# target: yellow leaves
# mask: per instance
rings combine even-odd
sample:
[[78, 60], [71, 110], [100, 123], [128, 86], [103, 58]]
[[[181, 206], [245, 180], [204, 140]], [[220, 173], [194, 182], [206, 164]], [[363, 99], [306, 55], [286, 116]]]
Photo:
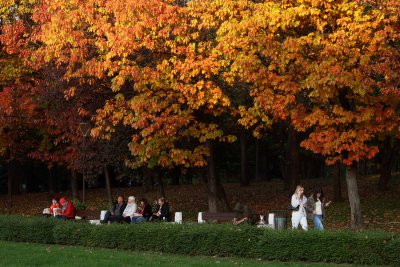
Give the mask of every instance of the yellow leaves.
[[70, 98], [74, 97], [76, 92], [76, 87], [72, 87], [68, 88], [65, 92], [64, 97], [68, 100]]

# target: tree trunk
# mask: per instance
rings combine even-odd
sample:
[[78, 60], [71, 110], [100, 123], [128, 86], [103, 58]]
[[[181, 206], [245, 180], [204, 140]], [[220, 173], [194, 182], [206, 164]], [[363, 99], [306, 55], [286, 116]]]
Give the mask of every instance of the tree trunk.
[[241, 174], [240, 185], [243, 186], [248, 186], [250, 185], [248, 173], [248, 161], [247, 156], [248, 138], [245, 129], [242, 129], [240, 135], [241, 155]]
[[157, 179], [157, 181], [159, 185], [159, 192], [161, 196], [161, 197], [165, 198], [166, 197], [165, 192], [163, 181], [162, 176], [161, 178], [161, 174], [158, 170], [156, 173]]
[[267, 180], [268, 178], [268, 173], [267, 168], [268, 164], [267, 159], [266, 146], [265, 142], [263, 140], [257, 139], [256, 144], [256, 174], [255, 176], [257, 180]]
[[49, 170], [48, 179], [48, 193], [50, 196], [54, 196], [56, 191], [55, 186], [55, 178], [57, 174], [57, 168], [58, 167], [54, 166]]
[[298, 141], [297, 134], [293, 126], [289, 126], [288, 139], [288, 149], [289, 153], [288, 157], [290, 160], [289, 168], [290, 180], [290, 191], [294, 191], [296, 187], [296, 186], [300, 184], [300, 175], [301, 171], [300, 166], [299, 142]]
[[144, 192], [147, 193], [152, 191], [153, 189], [154, 179], [152, 171], [148, 168], [145, 168], [144, 171], [143, 180], [143, 184]]
[[107, 165], [105, 165], [103, 166], [105, 178], [105, 184], [107, 192], [107, 196], [110, 209], [111, 207], [112, 209], [112, 197], [110, 181], [110, 177]]
[[12, 176], [11, 177], [9, 170], [8, 173], [8, 193], [7, 202], [7, 206], [10, 210], [12, 207], [12, 193], [13, 189]]
[[21, 177], [23, 174], [23, 169], [22, 164], [18, 161], [13, 160], [9, 162], [8, 167], [8, 176], [11, 182], [10, 181], [11, 190], [12, 194], [19, 194], [22, 192], [21, 189], [22, 188], [21, 183]]
[[396, 140], [392, 146], [392, 139], [389, 135], [385, 140], [383, 149], [382, 153], [382, 157], [380, 167], [379, 174], [380, 172], [380, 179], [378, 183], [378, 190], [383, 191], [387, 190], [388, 188], [388, 184], [391, 178], [391, 171], [396, 158], [396, 154], [399, 148], [399, 142]]
[[78, 181], [77, 176], [75, 171], [72, 171], [71, 174], [71, 184], [72, 198], [75, 199], [79, 199], [78, 186]]
[[333, 164], [332, 175], [332, 181], [333, 197], [333, 201], [337, 202], [341, 202], [342, 201], [341, 186], [340, 167], [340, 163], [338, 162], [336, 162], [334, 166]]
[[171, 176], [171, 184], [174, 185], [179, 185], [180, 181], [181, 169], [180, 167], [176, 167], [174, 168], [169, 172]]
[[213, 145], [212, 141], [208, 140], [207, 144], [210, 154], [208, 158], [207, 173], [207, 183], [208, 195], [209, 211], [212, 212], [226, 211], [230, 209], [229, 208], [225, 191], [221, 183], [219, 178], [216, 176], [215, 165]]
[[354, 166], [346, 168], [346, 179], [348, 192], [349, 200], [351, 211], [351, 225], [352, 229], [359, 229], [363, 228], [362, 213], [361, 209], [359, 193], [358, 194], [357, 175], [357, 168]]

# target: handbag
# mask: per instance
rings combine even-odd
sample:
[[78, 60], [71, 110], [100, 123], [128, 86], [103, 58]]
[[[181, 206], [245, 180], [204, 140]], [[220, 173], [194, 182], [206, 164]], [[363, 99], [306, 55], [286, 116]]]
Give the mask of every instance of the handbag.
[[299, 205], [296, 207], [294, 207], [290, 204], [289, 203], [288, 210], [293, 211], [299, 211], [299, 209], [300, 205]]

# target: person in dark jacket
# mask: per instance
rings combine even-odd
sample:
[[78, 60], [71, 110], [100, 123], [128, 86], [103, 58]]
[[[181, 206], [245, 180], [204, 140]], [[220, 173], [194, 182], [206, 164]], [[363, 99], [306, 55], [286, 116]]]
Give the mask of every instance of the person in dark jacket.
[[139, 202], [138, 212], [134, 213], [131, 219], [131, 222], [134, 224], [138, 223], [150, 221], [149, 220], [152, 214], [152, 210], [151, 206], [145, 198], [142, 198]]
[[104, 220], [100, 223], [116, 222], [121, 223], [122, 219], [122, 214], [126, 207], [126, 204], [122, 196], [118, 196], [117, 201], [112, 206], [111, 210], [106, 213], [104, 217]]
[[167, 203], [163, 197], [158, 199], [158, 203], [160, 207], [158, 211], [152, 215], [150, 221], [156, 221], [160, 220], [165, 221], [169, 221], [170, 218], [169, 213], [169, 206], [168, 201]]
[[331, 201], [326, 202], [322, 188], [316, 188], [313, 194], [308, 198], [306, 207], [308, 219], [312, 219], [314, 223], [314, 228], [320, 230], [324, 230], [323, 222], [325, 211], [325, 207], [327, 207], [330, 205]]

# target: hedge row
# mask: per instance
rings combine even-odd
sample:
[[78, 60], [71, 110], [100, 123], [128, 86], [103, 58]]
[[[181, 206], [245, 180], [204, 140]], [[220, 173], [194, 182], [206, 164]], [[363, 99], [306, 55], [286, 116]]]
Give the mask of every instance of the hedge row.
[[372, 264], [387, 264], [400, 266], [400, 237], [387, 232], [373, 231], [354, 232], [348, 231], [323, 232], [317, 231], [304, 232], [300, 231], [276, 231], [256, 228], [251, 226], [241, 226], [210, 224], [184, 224], [180, 225], [156, 223], [139, 224], [135, 225], [121, 224], [102, 225], [98, 226], [82, 222], [67, 222], [54, 219], [21, 217], [17, 216], [0, 216], [0, 239], [4, 240], [15, 241], [72, 245], [152, 251], [191, 255], [228, 256], [259, 258], [268, 260], [322, 262]]

